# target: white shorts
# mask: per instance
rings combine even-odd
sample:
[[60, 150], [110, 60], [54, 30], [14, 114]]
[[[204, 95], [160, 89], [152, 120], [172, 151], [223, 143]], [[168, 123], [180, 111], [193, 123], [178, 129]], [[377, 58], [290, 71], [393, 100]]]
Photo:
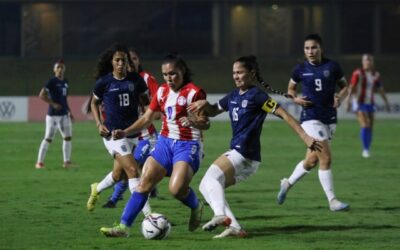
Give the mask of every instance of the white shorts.
[[69, 115], [59, 116], [52, 116], [46, 115], [46, 123], [45, 138], [53, 140], [57, 129], [61, 134], [63, 138], [70, 137], [72, 136], [72, 123]]
[[301, 126], [308, 135], [320, 141], [328, 140], [329, 142], [331, 141], [336, 130], [336, 124], [325, 124], [317, 120], [310, 120], [302, 123]]
[[236, 183], [246, 180], [246, 179], [257, 171], [260, 164], [260, 162], [258, 161], [251, 160], [243, 157], [239, 152], [234, 149], [224, 153], [224, 154], [229, 160], [233, 166], [235, 170], [235, 174], [234, 178]]
[[124, 138], [117, 140], [112, 139], [112, 137], [108, 137], [110, 138], [103, 138], [103, 141], [106, 148], [110, 154], [110, 155], [114, 157], [117, 153], [123, 156], [127, 155], [132, 154], [132, 153], [134, 149], [137, 144], [138, 139], [136, 138]]

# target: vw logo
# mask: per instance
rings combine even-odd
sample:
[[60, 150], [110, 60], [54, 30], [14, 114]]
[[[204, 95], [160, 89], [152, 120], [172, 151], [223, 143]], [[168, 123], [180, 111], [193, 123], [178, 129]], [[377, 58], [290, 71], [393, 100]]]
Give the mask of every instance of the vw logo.
[[0, 102], [0, 117], [3, 118], [10, 118], [14, 116], [16, 112], [16, 108], [13, 102], [9, 101], [4, 101]]

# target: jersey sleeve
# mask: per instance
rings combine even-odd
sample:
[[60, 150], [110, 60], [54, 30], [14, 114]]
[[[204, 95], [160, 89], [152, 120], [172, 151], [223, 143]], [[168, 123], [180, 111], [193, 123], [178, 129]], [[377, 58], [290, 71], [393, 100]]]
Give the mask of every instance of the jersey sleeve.
[[139, 74], [135, 73], [133, 76], [134, 80], [136, 84], [136, 92], [137, 94], [141, 94], [147, 91], [148, 89], [146, 84], [144, 80]]
[[359, 81], [360, 74], [360, 70], [358, 69], [357, 69], [353, 71], [350, 81], [350, 84], [353, 86], [357, 86], [357, 85]]
[[45, 83], [44, 88], [49, 94], [51, 92], [53, 87], [52, 80], [53, 79], [50, 79]]
[[193, 102], [200, 100], [205, 100], [206, 98], [206, 94], [204, 90], [200, 89], [201, 90], [197, 91], [195, 95], [193, 96], [192, 101]]
[[151, 98], [151, 101], [149, 105], [149, 109], [150, 109], [155, 112], [161, 111], [158, 99], [159, 95], [161, 95], [161, 92], [159, 92], [163, 89], [161, 88], [159, 88], [156, 93], [154, 97]]
[[263, 92], [261, 92], [255, 96], [255, 100], [256, 106], [261, 107], [262, 110], [268, 113], [274, 113], [279, 106], [279, 103], [272, 98], [267, 94]]
[[93, 90], [93, 93], [98, 100], [102, 100], [103, 98], [103, 97], [105, 90], [105, 85], [103, 79], [104, 78], [101, 78], [97, 80], [95, 86]]
[[333, 73], [336, 80], [342, 79], [344, 76], [343, 70], [342, 69], [340, 65], [336, 62], [335, 61], [334, 66]]
[[155, 96], [156, 96], [157, 91], [158, 87], [158, 83], [154, 76], [153, 76], [149, 74], [149, 76], [147, 80], [147, 85], [149, 92], [150, 97], [153, 98]]
[[218, 106], [224, 110], [227, 111], [229, 108], [229, 102], [231, 95], [231, 93], [229, 93], [218, 101]]
[[293, 70], [291, 75], [291, 79], [292, 79], [297, 83], [301, 82], [301, 72], [300, 74], [301, 69], [300, 65], [297, 65]]

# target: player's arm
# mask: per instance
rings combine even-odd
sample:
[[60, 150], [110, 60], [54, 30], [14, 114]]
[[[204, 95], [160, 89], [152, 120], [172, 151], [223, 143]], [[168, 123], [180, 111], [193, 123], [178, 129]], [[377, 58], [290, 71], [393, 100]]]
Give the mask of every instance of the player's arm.
[[62, 109], [62, 105], [53, 101], [53, 100], [49, 98], [48, 93], [46, 89], [47, 88], [42, 88], [39, 94], [39, 98], [50, 105], [55, 109], [57, 110], [61, 110]]
[[335, 93], [334, 103], [334, 107], [337, 108], [338, 108], [343, 101], [344, 100], [347, 98], [349, 98], [349, 93], [350, 95], [348, 84], [346, 79], [343, 75], [343, 77], [337, 80], [336, 83], [338, 86], [340, 90], [336, 95]]
[[106, 137], [110, 136], [110, 132], [107, 128], [103, 123], [101, 116], [101, 101], [93, 94], [91, 98], [91, 104], [90, 102], [91, 107], [91, 111], [96, 122], [96, 126], [98, 129], [100, 135], [104, 137]]
[[296, 82], [292, 79], [290, 79], [288, 85], [288, 94], [292, 96], [293, 97], [293, 101], [297, 104], [305, 107], [310, 106], [314, 105], [313, 104], [311, 101], [307, 100], [307, 98], [306, 96], [298, 97], [297, 94], [297, 90], [296, 92], [297, 86], [297, 82]]
[[179, 120], [184, 127], [194, 127], [198, 129], [204, 130], [208, 130], [210, 127], [210, 123], [209, 119], [202, 110], [201, 112], [194, 113], [188, 112], [188, 116], [184, 117], [181, 117]]
[[143, 129], [148, 127], [155, 119], [159, 114], [159, 112], [155, 111], [151, 110], [153, 109], [148, 108], [144, 114], [137, 121], [127, 128], [123, 130], [119, 129], [112, 131], [113, 138], [116, 139], [120, 139], [127, 136], [138, 133], [139, 132]]
[[386, 110], [388, 111], [386, 112], [390, 112], [390, 106], [387, 96], [386, 96], [384, 88], [381, 85], [378, 90], [381, 97], [384, 101]]
[[310, 150], [315, 151], [321, 151], [322, 147], [323, 147], [321, 143], [308, 135], [307, 135], [303, 129], [295, 119], [292, 115], [289, 114], [286, 110], [279, 106], [277, 106], [273, 113], [274, 114], [286, 121], [286, 122], [297, 134], [303, 141]]
[[195, 102], [194, 102], [189, 105], [188, 110], [189, 112], [196, 113], [201, 111], [205, 112], [203, 114], [210, 117], [213, 117], [225, 111], [217, 104], [219, 103], [211, 104], [206, 100], [199, 100]]

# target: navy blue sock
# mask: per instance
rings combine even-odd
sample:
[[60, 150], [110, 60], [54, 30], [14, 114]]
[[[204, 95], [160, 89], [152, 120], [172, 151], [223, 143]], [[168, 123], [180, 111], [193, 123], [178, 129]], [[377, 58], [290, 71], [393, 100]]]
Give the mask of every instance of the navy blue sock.
[[368, 134], [367, 136], [368, 131], [367, 133], [368, 128], [363, 128], [365, 127], [361, 128], [360, 135], [361, 140], [363, 147], [363, 149], [368, 150]]
[[113, 203], [117, 203], [118, 201], [121, 197], [123, 193], [127, 190], [128, 184], [127, 182], [123, 181], [119, 181], [119, 182], [115, 184], [113, 194], [112, 194], [110, 199]]
[[370, 148], [370, 147], [372, 140], [372, 129], [370, 128], [366, 128], [367, 132], [366, 131], [367, 135], [366, 144], [368, 151]]
[[139, 193], [135, 191], [131, 196], [124, 209], [123, 213], [121, 217], [121, 224], [123, 224], [129, 227], [133, 224], [134, 221], [137, 216], [142, 210], [145, 204], [148, 199], [148, 194], [140, 193]]
[[189, 193], [186, 198], [182, 199], [181, 202], [187, 206], [192, 209], [196, 209], [198, 207], [199, 203], [198, 199], [195, 193], [192, 189], [193, 188], [189, 187]]

